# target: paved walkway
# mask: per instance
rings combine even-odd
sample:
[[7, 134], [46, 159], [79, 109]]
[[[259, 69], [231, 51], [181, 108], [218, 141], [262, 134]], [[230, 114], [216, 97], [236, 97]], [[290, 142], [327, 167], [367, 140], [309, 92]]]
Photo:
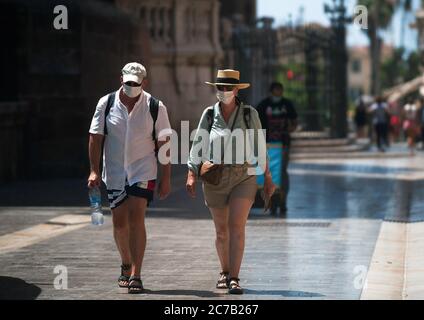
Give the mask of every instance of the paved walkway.
[[[201, 196], [199, 187], [197, 200], [190, 200], [184, 191], [184, 168], [175, 168], [173, 193], [165, 202], [158, 201], [150, 208], [147, 221], [148, 243], [143, 273], [147, 293], [140, 296], [130, 296], [116, 286], [120, 261], [113, 241], [110, 215], [102, 227], [91, 226], [88, 222], [84, 181], [61, 181], [45, 183], [34, 183], [23, 189], [24, 184], [13, 185], [6, 189], [0, 187], [0, 194], [6, 206], [0, 208], [0, 298], [53, 299], [358, 299], [367, 297], [367, 292], [374, 292], [368, 298], [381, 298], [381, 293], [392, 299], [398, 296], [381, 289], [375, 277], [382, 273], [375, 268], [382, 260], [397, 263], [396, 257], [391, 256], [383, 240], [388, 231], [404, 246], [399, 230], [387, 229], [383, 223], [393, 223], [397, 226], [406, 225], [398, 222], [423, 220], [423, 187], [424, 159], [421, 155], [415, 158], [377, 159], [362, 159], [302, 160], [291, 164], [292, 187], [287, 219], [269, 217], [261, 213], [259, 209], [253, 209], [248, 224], [245, 256], [240, 276], [247, 293], [236, 298], [213, 288], [220, 270], [214, 248], [214, 228]], [[65, 270], [61, 266], [67, 267], [67, 289], [55, 288], [56, 272]], [[405, 275], [406, 269], [390, 274], [398, 278]], [[45, 196], [46, 190], [51, 191], [51, 198]], [[419, 251], [419, 239], [413, 243]], [[390, 275], [382, 281], [392, 281]], [[416, 268], [422, 266], [416, 260]]]

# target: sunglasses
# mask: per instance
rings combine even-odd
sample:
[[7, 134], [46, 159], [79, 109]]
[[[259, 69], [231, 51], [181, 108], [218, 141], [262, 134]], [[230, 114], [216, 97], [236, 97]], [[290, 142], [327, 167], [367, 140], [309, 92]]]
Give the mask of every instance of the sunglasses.
[[125, 82], [125, 84], [131, 87], [139, 87], [142, 85], [132, 81], [127, 81], [129, 82]]
[[226, 85], [218, 85], [216, 86], [217, 90], [222, 91], [233, 91], [235, 87], [236, 86]]

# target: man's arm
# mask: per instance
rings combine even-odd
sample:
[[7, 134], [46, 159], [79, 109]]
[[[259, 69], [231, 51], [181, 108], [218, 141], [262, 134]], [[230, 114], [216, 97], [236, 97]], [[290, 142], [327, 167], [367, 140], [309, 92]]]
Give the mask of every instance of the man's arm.
[[289, 123], [288, 128], [289, 133], [291, 133], [295, 131], [296, 131], [298, 125], [298, 121], [297, 118], [293, 118], [295, 119], [290, 119]]
[[89, 153], [90, 171], [90, 175], [88, 179], [88, 186], [91, 187], [100, 186], [101, 181], [100, 180], [100, 162], [102, 150], [102, 146], [104, 138], [104, 136], [99, 134], [90, 134], [89, 139]]

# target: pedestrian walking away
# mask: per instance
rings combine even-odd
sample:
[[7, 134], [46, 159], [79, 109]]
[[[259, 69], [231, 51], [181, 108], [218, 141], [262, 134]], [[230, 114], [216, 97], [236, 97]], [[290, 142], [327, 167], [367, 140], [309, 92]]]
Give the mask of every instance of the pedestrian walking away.
[[[250, 84], [240, 83], [240, 75], [238, 71], [232, 70], [219, 70], [216, 82], [206, 82], [216, 88], [218, 101], [215, 105], [206, 108], [201, 117], [191, 150], [188, 163], [187, 192], [194, 198], [196, 181], [201, 177], [205, 202], [212, 215], [216, 232], [216, 248], [221, 266], [221, 272], [216, 287], [220, 289], [228, 289], [229, 294], [242, 294], [243, 290], [240, 284], [239, 274], [245, 246], [245, 228], [248, 216], [256, 195], [257, 189], [256, 176], [248, 173], [249, 165], [253, 150], [258, 149], [253, 139], [249, 140], [251, 145], [247, 144], [242, 163], [237, 161], [238, 157], [233, 155], [237, 152], [237, 144], [232, 143], [231, 135], [234, 130], [241, 129], [246, 136], [246, 129], [254, 129], [259, 132], [259, 142], [265, 146], [265, 138], [261, 130], [262, 128], [257, 111], [252, 107], [244, 104], [237, 96], [239, 90], [247, 88]], [[264, 190], [267, 196], [271, 196], [275, 189], [265, 158], [266, 165]], [[209, 130], [206, 143], [207, 147], [205, 152], [199, 155], [197, 151], [199, 144], [204, 144], [201, 133]], [[232, 162], [218, 167], [214, 164], [221, 162], [228, 154], [232, 155]], [[218, 146], [223, 146], [224, 152], [213, 152], [213, 148], [218, 140], [225, 140]], [[209, 179], [206, 173], [210, 172]]]
[[389, 147], [388, 137], [389, 123], [390, 115], [388, 111], [388, 107], [386, 101], [385, 103], [382, 97], [377, 97], [375, 103], [370, 106], [369, 111], [372, 115], [372, 120], [375, 132], [376, 137], [376, 141], [378, 149], [383, 152], [385, 151], [385, 147]]
[[[128, 288], [128, 293], [143, 293], [143, 283], [141, 277], [141, 271], [146, 244], [145, 214], [148, 204], [153, 200], [158, 170], [156, 154], [159, 148], [168, 141], [172, 133], [165, 105], [145, 91], [147, 73], [144, 66], [136, 62], [125, 65], [122, 71], [121, 86], [117, 91], [103, 97], [99, 101], [94, 114], [89, 132], [89, 146], [90, 174], [88, 180], [88, 188], [99, 187], [102, 179], [105, 184], [112, 214], [114, 239], [121, 258], [121, 274], [118, 279], [119, 287]], [[162, 178], [158, 186], [159, 199], [165, 199], [171, 191], [170, 177], [171, 173], [171, 163], [161, 163]], [[103, 171], [100, 177], [100, 160], [103, 153]]]
[[415, 149], [416, 141], [417, 137], [419, 137], [421, 132], [419, 115], [420, 101], [413, 102], [415, 101], [411, 101], [404, 105], [403, 112], [403, 128], [407, 138], [407, 142], [411, 157], [415, 154]]

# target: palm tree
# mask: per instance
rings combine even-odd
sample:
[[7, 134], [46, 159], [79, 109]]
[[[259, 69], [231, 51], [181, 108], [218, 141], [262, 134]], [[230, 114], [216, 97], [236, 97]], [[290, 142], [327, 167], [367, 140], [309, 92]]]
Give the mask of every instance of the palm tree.
[[390, 24], [396, 8], [398, 5], [398, 0], [358, 0], [358, 5], [365, 5], [368, 9], [368, 29], [364, 30], [368, 37], [370, 42], [371, 75], [371, 93], [375, 95], [380, 94], [381, 89], [380, 78], [381, 56], [382, 44], [382, 40], [379, 34], [379, 31], [386, 29]]

